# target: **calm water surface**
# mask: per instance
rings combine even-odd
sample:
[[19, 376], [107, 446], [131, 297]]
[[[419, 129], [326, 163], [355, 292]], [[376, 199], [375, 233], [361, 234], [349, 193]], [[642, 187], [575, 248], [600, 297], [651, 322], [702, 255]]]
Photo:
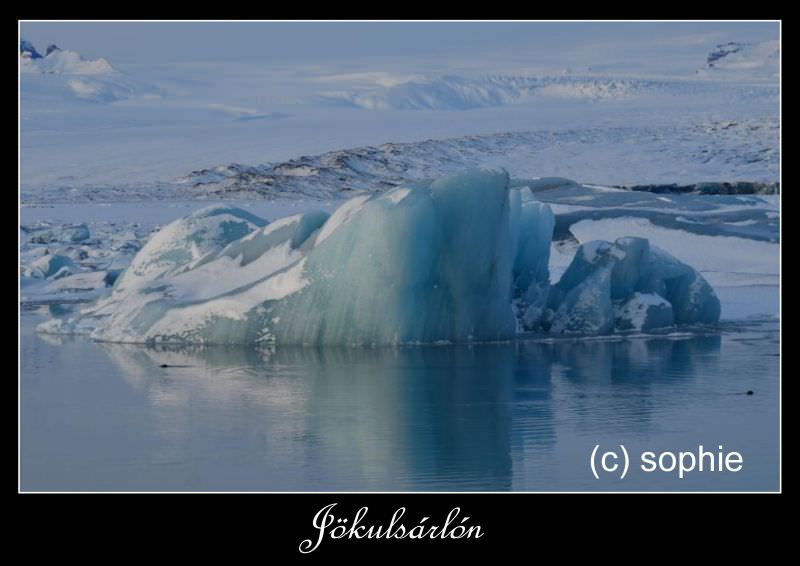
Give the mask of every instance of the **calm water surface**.
[[[720, 333], [667, 338], [545, 343], [527, 341], [496, 345], [386, 349], [335, 349], [283, 348], [268, 352], [242, 348], [174, 349], [95, 343], [87, 339], [36, 335], [32, 329], [41, 319], [36, 313], [23, 313], [21, 363], [21, 488], [27, 490], [393, 491], [397, 490], [480, 491], [643, 490], [775, 490], [778, 486], [779, 331], [776, 318], [726, 324]], [[625, 480], [592, 477], [588, 458], [595, 444], [610, 448], [622, 443], [635, 458], [644, 450], [696, 450], [698, 445], [741, 452], [745, 467], [738, 473], [696, 473], [679, 480], [674, 473], [644, 473], [634, 464]]]

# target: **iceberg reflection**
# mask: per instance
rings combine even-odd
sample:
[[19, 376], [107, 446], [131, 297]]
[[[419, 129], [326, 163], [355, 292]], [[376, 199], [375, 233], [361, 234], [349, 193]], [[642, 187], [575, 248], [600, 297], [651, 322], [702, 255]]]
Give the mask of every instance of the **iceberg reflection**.
[[[239, 484], [241, 489], [280, 490], [514, 490], [521, 476], [524, 484], [556, 475], [552, 454], [564, 424], [592, 430], [646, 430], [655, 407], [647, 401], [650, 389], [673, 387], [676, 404], [684, 397], [682, 382], [718, 363], [720, 336], [609, 341], [512, 342], [500, 344], [399, 348], [279, 348], [262, 350], [242, 347], [151, 347], [116, 344], [100, 344], [128, 383], [145, 396], [158, 441], [154, 462], [204, 462], [222, 473], [245, 467], [252, 473]], [[221, 476], [204, 487], [231, 484]]]

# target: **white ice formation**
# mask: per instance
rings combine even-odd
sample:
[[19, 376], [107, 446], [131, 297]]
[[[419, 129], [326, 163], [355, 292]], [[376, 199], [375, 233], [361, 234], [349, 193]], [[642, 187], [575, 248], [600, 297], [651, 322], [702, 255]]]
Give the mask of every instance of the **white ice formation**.
[[405, 185], [380, 194], [358, 196], [344, 203], [332, 215], [318, 211], [292, 216], [269, 223], [235, 207], [211, 206], [166, 226], [145, 245], [117, 281], [112, 293], [73, 317], [45, 322], [40, 331], [88, 333], [95, 339], [124, 342], [167, 342], [221, 344], [256, 344], [370, 345], [507, 340], [524, 331], [576, 334], [602, 334], [618, 331], [647, 331], [676, 324], [716, 323], [720, 305], [709, 284], [693, 269], [636, 237], [584, 244], [557, 285], [550, 285], [548, 265], [555, 218], [549, 206], [536, 200], [529, 188], [511, 182], [505, 170], [471, 170], [422, 184]]

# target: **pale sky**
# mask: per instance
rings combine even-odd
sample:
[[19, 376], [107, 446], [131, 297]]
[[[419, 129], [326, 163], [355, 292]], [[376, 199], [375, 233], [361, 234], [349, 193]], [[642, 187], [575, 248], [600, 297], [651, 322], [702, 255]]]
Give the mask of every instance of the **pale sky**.
[[205, 61], [262, 61], [269, 62], [320, 61], [358, 57], [384, 57], [467, 56], [485, 53], [520, 53], [533, 57], [558, 51], [566, 55], [614, 48], [657, 54], [672, 50], [692, 49], [704, 52], [715, 44], [730, 41], [754, 42], [778, 38], [779, 23], [629, 23], [550, 23], [546, 22], [470, 23], [399, 23], [354, 22], [346, 23], [226, 22], [220, 23], [136, 22], [24, 22], [20, 24], [22, 36], [42, 51], [51, 43], [76, 51], [89, 58], [103, 57], [114, 63], [139, 63]]

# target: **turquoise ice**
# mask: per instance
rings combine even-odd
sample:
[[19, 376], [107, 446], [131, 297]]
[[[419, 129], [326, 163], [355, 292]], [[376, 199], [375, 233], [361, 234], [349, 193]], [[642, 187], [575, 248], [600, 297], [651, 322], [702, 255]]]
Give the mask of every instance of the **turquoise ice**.
[[648, 331], [675, 325], [716, 324], [720, 316], [720, 302], [709, 283], [695, 270], [642, 238], [622, 237], [613, 243], [605, 241], [591, 241], [580, 246], [566, 271], [550, 291], [543, 323], [550, 332], [558, 334], [602, 334], [626, 330]]
[[693, 269], [637, 237], [583, 244], [558, 283], [551, 285], [548, 267], [555, 219], [549, 206], [540, 202], [523, 182], [511, 182], [505, 170], [474, 169], [426, 183], [404, 185], [379, 194], [365, 194], [346, 201], [332, 215], [317, 210], [268, 222], [233, 206], [209, 206], [165, 227], [146, 244], [118, 280], [112, 294], [69, 320], [48, 323], [46, 331], [86, 332], [99, 340], [126, 342], [161, 342], [230, 344], [383, 345], [510, 340], [522, 331], [558, 334], [603, 334], [619, 331], [646, 331], [678, 324], [715, 323], [719, 317], [719, 302], [709, 284]]

